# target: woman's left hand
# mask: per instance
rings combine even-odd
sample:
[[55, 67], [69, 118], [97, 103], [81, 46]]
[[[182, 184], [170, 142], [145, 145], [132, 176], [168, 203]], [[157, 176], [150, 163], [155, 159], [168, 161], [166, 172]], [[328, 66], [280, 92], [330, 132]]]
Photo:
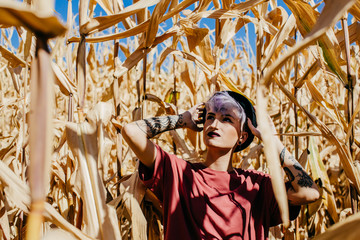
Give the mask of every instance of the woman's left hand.
[[[262, 140], [262, 138], [260, 130], [258, 128], [254, 127], [250, 119], [248, 118], [247, 120], [248, 126], [253, 135], [257, 137], [260, 140]], [[269, 123], [269, 124], [271, 128], [273, 135], [277, 135], [277, 132], [274, 124], [270, 116], [268, 114], [268, 118], [267, 116]]]
[[248, 126], [253, 135], [257, 137], [260, 140], [262, 140], [261, 133], [255, 126], [254, 127], [250, 119], [248, 117], [247, 120]]

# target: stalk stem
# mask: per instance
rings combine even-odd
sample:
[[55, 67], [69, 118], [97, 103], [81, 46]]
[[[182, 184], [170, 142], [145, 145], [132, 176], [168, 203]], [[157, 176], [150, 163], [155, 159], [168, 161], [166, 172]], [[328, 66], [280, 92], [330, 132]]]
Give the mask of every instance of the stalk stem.
[[31, 209], [28, 221], [26, 236], [26, 240], [36, 240], [40, 239], [41, 231], [41, 227], [43, 220], [44, 203], [49, 182], [49, 176], [51, 153], [52, 129], [53, 91], [53, 72], [48, 70], [51, 69], [50, 61], [50, 54], [47, 43], [47, 38], [43, 37], [37, 36], [36, 45], [36, 51], [31, 70], [31, 103], [30, 126], [29, 137], [30, 135], [30, 154], [29, 177], [29, 182], [31, 194]]
[[[347, 115], [346, 113], [348, 125], [350, 123], [354, 111], [353, 94], [353, 89], [354, 87], [351, 74], [351, 64], [350, 47], [349, 34], [347, 20], [347, 15], [346, 15], [341, 19], [344, 35], [345, 45], [345, 49], [347, 68], [347, 79], [348, 81], [346, 86], [347, 90]], [[358, 211], [358, 200], [359, 200], [357, 192], [354, 187], [355, 186], [350, 185], [350, 189], [351, 203], [353, 214], [357, 213]], [[352, 158], [354, 161], [354, 152], [352, 147], [354, 142], [354, 129], [353, 125], [349, 126], [351, 129], [348, 145], [349, 145], [349, 150]]]
[[[347, 68], [347, 78], [348, 82], [347, 87], [347, 94], [348, 98], [347, 105], [347, 120], [349, 124], [354, 110], [353, 104], [354, 106], [353, 99], [353, 89], [354, 87], [351, 74], [351, 62], [350, 49], [349, 34], [347, 20], [347, 16], [346, 16], [341, 19], [344, 34], [345, 44], [345, 49]], [[351, 127], [351, 131], [349, 139], [349, 149], [352, 156], [353, 158], [353, 150], [352, 146], [354, 141], [354, 129], [352, 125]]]
[[85, 34], [81, 32], [82, 26], [86, 23], [87, 19], [88, 1], [86, 0], [80, 0], [79, 3], [79, 17], [80, 37], [80, 41], [78, 47], [76, 63], [77, 63], [76, 74], [78, 87], [79, 99], [78, 109], [79, 119], [80, 122], [84, 121], [84, 117], [83, 113], [85, 104], [86, 86], [86, 38]]
[[[294, 67], [295, 65], [294, 74], [294, 83], [296, 83], [298, 79], [298, 56], [296, 53], [294, 60]], [[295, 159], [298, 160], [299, 158], [299, 137], [297, 136], [294, 137], [295, 153]], [[295, 220], [295, 236], [296, 240], [300, 240], [299, 227], [299, 221], [297, 217]], [[295, 128], [295, 132], [299, 131], [298, 130], [298, 117], [296, 104], [294, 104], [294, 108]], [[294, 90], [294, 97], [297, 99], [298, 86], [297, 88], [295, 85]], [[297, 31], [295, 28], [295, 42], [297, 39]]]

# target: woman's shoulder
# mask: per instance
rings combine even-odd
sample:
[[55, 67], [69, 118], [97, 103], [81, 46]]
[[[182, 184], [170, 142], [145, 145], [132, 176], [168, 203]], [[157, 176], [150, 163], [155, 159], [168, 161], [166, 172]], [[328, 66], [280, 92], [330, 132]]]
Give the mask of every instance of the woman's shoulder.
[[155, 144], [157, 151], [157, 157], [155, 157], [159, 160], [170, 163], [168, 164], [176, 168], [193, 168], [193, 165], [189, 162], [185, 160], [179, 156], [173, 153], [171, 153], [165, 150], [160, 146], [156, 144]]
[[235, 171], [239, 174], [237, 175], [241, 175], [247, 178], [251, 178], [254, 181], [270, 180], [271, 179], [270, 175], [261, 171], [256, 170], [252, 169], [246, 169], [236, 168]]

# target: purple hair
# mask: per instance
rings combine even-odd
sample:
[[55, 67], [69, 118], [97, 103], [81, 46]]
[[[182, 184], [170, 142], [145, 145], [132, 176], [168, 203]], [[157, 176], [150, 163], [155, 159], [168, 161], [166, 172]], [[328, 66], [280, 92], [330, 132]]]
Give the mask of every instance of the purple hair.
[[226, 92], [215, 92], [209, 99], [206, 103], [206, 108], [208, 111], [210, 107], [212, 109], [216, 112], [222, 112], [226, 110], [230, 107], [235, 107], [236, 110], [237, 108], [236, 114], [238, 118], [239, 116], [240, 122], [240, 127], [241, 131], [243, 131], [243, 127], [246, 119], [246, 115], [244, 110], [240, 104]]

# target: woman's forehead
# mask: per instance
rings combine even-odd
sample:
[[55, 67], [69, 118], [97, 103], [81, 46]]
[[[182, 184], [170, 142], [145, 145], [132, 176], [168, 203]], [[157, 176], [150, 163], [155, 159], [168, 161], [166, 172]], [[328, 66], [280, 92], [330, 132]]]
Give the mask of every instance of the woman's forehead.
[[213, 113], [221, 113], [223, 115], [230, 115], [234, 117], [239, 117], [238, 114], [238, 108], [235, 106], [227, 105], [223, 105], [221, 106], [207, 106], [207, 111]]

